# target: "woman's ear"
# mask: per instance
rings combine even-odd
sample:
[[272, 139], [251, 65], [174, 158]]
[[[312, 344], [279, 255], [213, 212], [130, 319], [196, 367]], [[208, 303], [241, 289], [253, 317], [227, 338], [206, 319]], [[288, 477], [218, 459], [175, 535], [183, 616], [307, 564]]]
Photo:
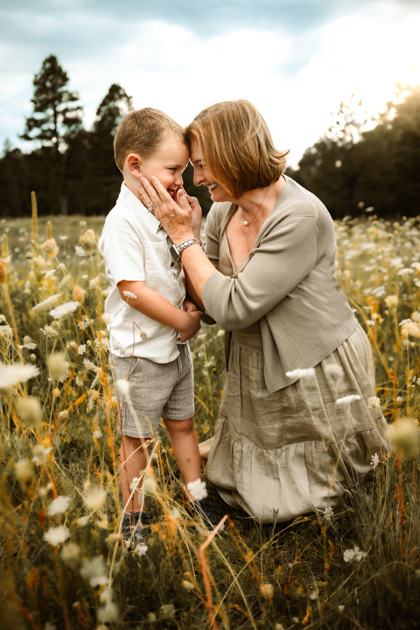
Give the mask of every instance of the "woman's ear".
[[130, 174], [134, 177], [138, 179], [142, 176], [141, 169], [141, 165], [142, 161], [140, 155], [135, 153], [130, 153], [126, 159], [126, 166]]

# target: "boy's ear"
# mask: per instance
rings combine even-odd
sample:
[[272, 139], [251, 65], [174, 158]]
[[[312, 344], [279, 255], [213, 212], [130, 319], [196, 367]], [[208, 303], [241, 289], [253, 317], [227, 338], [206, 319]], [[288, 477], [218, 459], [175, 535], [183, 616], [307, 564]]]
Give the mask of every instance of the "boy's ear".
[[126, 159], [126, 166], [132, 176], [139, 178], [142, 176], [141, 169], [141, 165], [142, 161], [140, 155], [135, 153], [130, 153]]

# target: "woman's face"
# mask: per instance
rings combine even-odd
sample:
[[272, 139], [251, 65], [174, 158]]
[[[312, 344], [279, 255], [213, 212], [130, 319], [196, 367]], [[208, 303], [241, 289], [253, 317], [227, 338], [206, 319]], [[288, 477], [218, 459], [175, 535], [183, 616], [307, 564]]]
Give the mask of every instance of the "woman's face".
[[205, 166], [198, 143], [195, 139], [192, 139], [190, 147], [190, 160], [194, 168], [194, 182], [196, 186], [203, 185], [207, 186], [212, 198], [213, 202], [232, 201], [232, 199], [225, 190], [216, 181], [211, 171]]

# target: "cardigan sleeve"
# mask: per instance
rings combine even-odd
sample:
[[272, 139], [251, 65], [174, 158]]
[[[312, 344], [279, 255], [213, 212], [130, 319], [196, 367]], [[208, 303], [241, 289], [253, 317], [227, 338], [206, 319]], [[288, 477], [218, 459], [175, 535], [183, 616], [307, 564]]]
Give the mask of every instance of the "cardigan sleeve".
[[234, 278], [226, 277], [219, 272], [213, 273], [206, 281], [203, 290], [203, 301], [206, 311], [224, 329], [230, 331], [246, 328], [259, 320], [284, 298], [306, 277], [316, 264], [318, 255], [317, 248], [318, 229], [315, 216], [296, 214], [283, 219], [262, 239], [259, 246], [251, 253], [251, 258], [243, 270]]

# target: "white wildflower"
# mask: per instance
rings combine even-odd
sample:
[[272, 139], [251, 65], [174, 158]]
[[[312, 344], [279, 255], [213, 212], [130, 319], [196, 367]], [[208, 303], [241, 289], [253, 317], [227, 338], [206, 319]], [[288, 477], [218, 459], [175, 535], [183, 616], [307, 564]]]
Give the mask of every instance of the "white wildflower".
[[49, 491], [53, 490], [52, 489], [52, 484], [50, 481], [45, 487], [41, 487], [39, 490], [39, 492], [40, 496], [44, 497], [48, 495]]
[[64, 526], [60, 526], [51, 528], [44, 534], [44, 538], [49, 544], [53, 546], [57, 546], [62, 543], [66, 541], [70, 536], [70, 532], [68, 528]]
[[34, 456], [32, 459], [33, 462], [37, 464], [43, 464], [47, 461], [47, 457], [52, 450], [52, 447], [45, 447], [42, 445], [38, 444], [33, 448], [33, 452]]
[[136, 490], [141, 481], [141, 477], [134, 477], [129, 487], [131, 491], [132, 490]]
[[83, 559], [82, 566], [80, 572], [83, 578], [87, 579], [92, 587], [96, 586], [108, 584], [107, 567], [103, 557], [101, 556], [97, 556], [89, 560], [87, 559]]
[[56, 270], [54, 269], [52, 269], [47, 272], [46, 271], [45, 278], [46, 278], [50, 277], [55, 274]]
[[21, 418], [29, 425], [38, 425], [42, 418], [42, 407], [40, 402], [38, 398], [30, 396], [26, 396], [19, 399], [16, 406], [17, 412], [20, 418]]
[[161, 613], [163, 617], [169, 617], [173, 616], [175, 612], [175, 608], [173, 604], [165, 604], [160, 607]]
[[59, 379], [60, 377], [66, 370], [65, 354], [60, 352], [56, 352], [49, 355], [47, 360], [49, 371], [50, 377], [54, 380]]
[[338, 611], [342, 614], [345, 608], [345, 606], [343, 605], [339, 605], [338, 607]]
[[84, 498], [84, 502], [89, 509], [96, 511], [100, 509], [105, 502], [106, 494], [106, 490], [100, 486], [92, 487], [86, 494]]
[[335, 401], [337, 405], [345, 405], [361, 399], [362, 398], [358, 395], [350, 395], [343, 397], [339, 398]]
[[145, 555], [148, 549], [148, 547], [146, 544], [142, 543], [140, 543], [134, 548], [134, 552], [139, 556]]
[[143, 486], [143, 490], [145, 494], [151, 495], [155, 493], [156, 491], [156, 484], [155, 480], [151, 477], [148, 476], [144, 481]]
[[58, 319], [75, 311], [81, 304], [77, 301], [70, 301], [57, 307], [48, 313], [56, 319]]
[[95, 371], [96, 372], [99, 368], [91, 361], [87, 359], [84, 359], [83, 363], [86, 368], [86, 369]]
[[60, 234], [59, 239], [64, 241], [68, 239], [69, 237], [65, 235], [61, 235]]
[[409, 275], [413, 273], [414, 273], [414, 269], [410, 268], [404, 268], [399, 271], [398, 271], [397, 275], [402, 275], [400, 276]]
[[63, 513], [68, 509], [70, 502], [70, 497], [64, 496], [59, 496], [52, 501], [48, 507], [47, 511], [50, 516]]
[[58, 415], [58, 419], [61, 420], [62, 420], [68, 417], [69, 413], [69, 411], [67, 410], [62, 410]]
[[32, 463], [26, 458], [22, 458], [15, 463], [15, 467], [16, 475], [20, 481], [24, 483], [32, 477], [34, 472]]
[[80, 517], [76, 519], [75, 524], [78, 527], [85, 527], [88, 523], [90, 519], [90, 515], [85, 515], [87, 516]]
[[40, 371], [36, 366], [30, 365], [22, 365], [17, 363], [7, 365], [0, 362], [0, 388], [5, 389], [13, 386], [19, 383], [23, 383], [39, 375]]
[[312, 376], [316, 373], [315, 372], [314, 368], [302, 369], [298, 369], [300, 368], [294, 370], [286, 372], [286, 376], [290, 378], [298, 378], [298, 379]]
[[100, 430], [95, 430], [97, 431], [94, 431], [92, 435], [94, 439], [98, 439], [101, 438], [103, 434], [102, 433]]
[[5, 325], [0, 326], [0, 337], [2, 337], [9, 338], [13, 336], [13, 329], [7, 324]]
[[35, 311], [41, 310], [50, 305], [57, 300], [62, 297], [61, 292], [60, 294], [56, 294], [49, 297], [32, 308], [32, 312], [37, 312]]
[[375, 396], [372, 396], [368, 398], [368, 407], [371, 408], [376, 408], [374, 407], [380, 408], [380, 400], [379, 398]]
[[73, 569], [77, 568], [80, 562], [81, 556], [81, 550], [79, 546], [75, 543], [70, 542], [62, 549], [61, 554], [62, 560]]
[[408, 321], [403, 324], [402, 329], [404, 331], [409, 335], [415, 337], [420, 337], [420, 329], [419, 325], [415, 324], [414, 322]]
[[274, 586], [268, 583], [264, 583], [260, 585], [260, 593], [263, 597], [267, 599], [271, 599], [273, 597], [274, 593]]
[[344, 375], [344, 373], [343, 368], [339, 365], [335, 363], [331, 364], [330, 364], [325, 367], [325, 373], [326, 375], [331, 381], [336, 382], [340, 380], [341, 380]]
[[380, 462], [379, 458], [378, 453], [375, 453], [371, 458], [371, 464], [375, 470], [376, 466], [377, 467]]
[[203, 499], [207, 497], [206, 483], [199, 478], [196, 481], [188, 483], [187, 488], [194, 497], [195, 500], [199, 500]]
[[358, 546], [354, 546], [354, 548], [352, 549], [345, 550], [343, 553], [343, 558], [345, 562], [359, 562], [368, 555], [367, 554], [367, 553], [360, 550]]
[[116, 386], [118, 390], [119, 393], [123, 396], [127, 396], [129, 393], [130, 386], [129, 382], [125, 379], [118, 379], [116, 382]]
[[183, 588], [189, 592], [189, 591], [194, 590], [195, 587], [194, 586], [192, 583], [186, 580], [183, 580], [182, 583]]
[[322, 519], [326, 521], [327, 522], [331, 521], [334, 514], [333, 510], [331, 507], [327, 507], [323, 510], [322, 515]]
[[86, 252], [83, 248], [83, 247], [77, 245], [76, 247], [75, 245], [75, 251], [78, 256], [82, 257], [86, 256]]
[[119, 613], [117, 605], [113, 602], [107, 602], [99, 608], [97, 613], [98, 621], [105, 623], [110, 623], [115, 622], [119, 620]]
[[102, 316], [102, 321], [103, 319], [104, 323], [109, 324], [111, 320], [111, 318], [109, 314], [108, 313], [104, 313]]
[[128, 290], [124, 291], [123, 290], [123, 295], [124, 295], [129, 299], [137, 299], [137, 295], [130, 291], [126, 291]]
[[52, 338], [57, 336], [58, 335], [58, 331], [51, 326], [47, 325], [44, 326], [44, 327], [40, 329], [46, 336]]
[[83, 355], [86, 351], [86, 345], [84, 344], [80, 344], [78, 347], [78, 353], [79, 355]]

